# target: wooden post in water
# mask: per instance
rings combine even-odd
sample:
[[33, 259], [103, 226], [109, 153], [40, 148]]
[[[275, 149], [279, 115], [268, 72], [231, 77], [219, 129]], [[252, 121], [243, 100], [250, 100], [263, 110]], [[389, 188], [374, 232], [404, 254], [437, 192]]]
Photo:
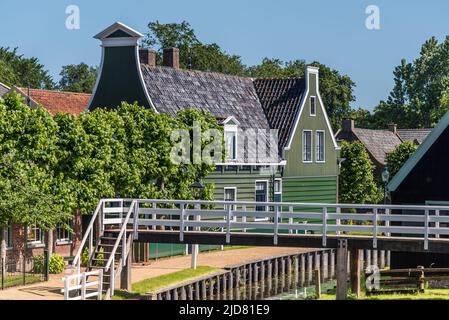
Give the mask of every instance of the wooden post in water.
[[321, 297], [321, 274], [320, 269], [315, 269], [314, 272], [315, 289], [315, 293], [316, 299], [320, 299]]
[[200, 300], [200, 293], [199, 282], [196, 282], [195, 285], [195, 300]]
[[299, 257], [296, 255], [294, 258], [294, 278], [295, 276], [294, 281], [295, 285], [297, 285], [299, 280]]
[[346, 300], [347, 296], [347, 284], [348, 272], [347, 268], [348, 262], [348, 249], [347, 245], [348, 245], [347, 239], [338, 240], [338, 241], [336, 275], [337, 281], [336, 300]]
[[372, 264], [378, 267], [379, 267], [378, 258], [378, 252], [377, 250], [373, 250], [372, 255]]
[[330, 277], [334, 277], [335, 275], [335, 250], [332, 249], [330, 253]]
[[372, 265], [371, 260], [371, 250], [367, 249], [369, 250], [366, 250], [366, 256], [365, 267], [367, 268]]
[[300, 266], [301, 278], [300, 284], [302, 288], [305, 284], [306, 274], [306, 259], [305, 254], [301, 254], [300, 257]]
[[385, 267], [385, 252], [384, 250], [380, 250], [380, 259], [379, 257], [380, 262], [379, 269], [384, 269]]
[[352, 293], [356, 295], [356, 297], [360, 297], [361, 291], [361, 265], [360, 250], [358, 249], [352, 249], [350, 252], [350, 280]]
[[306, 285], [310, 285], [311, 282], [312, 284], [313, 274], [313, 255], [309, 253], [308, 255], [307, 253], [307, 278]]

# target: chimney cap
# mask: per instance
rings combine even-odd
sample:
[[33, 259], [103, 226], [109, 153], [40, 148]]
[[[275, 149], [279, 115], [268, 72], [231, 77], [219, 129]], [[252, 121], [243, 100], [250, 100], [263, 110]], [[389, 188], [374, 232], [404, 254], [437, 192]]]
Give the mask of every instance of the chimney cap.
[[180, 68], [179, 49], [175, 47], [171, 47], [169, 48], [164, 48], [163, 51], [163, 65], [167, 67], [172, 67], [170, 68], [178, 69]]

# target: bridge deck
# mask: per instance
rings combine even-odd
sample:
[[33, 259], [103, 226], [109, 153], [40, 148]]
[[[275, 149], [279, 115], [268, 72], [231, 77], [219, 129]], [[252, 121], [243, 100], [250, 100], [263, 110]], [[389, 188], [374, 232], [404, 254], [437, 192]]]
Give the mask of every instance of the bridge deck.
[[[347, 239], [349, 249], [373, 249], [373, 240], [372, 236], [353, 235], [327, 235], [327, 245], [323, 247], [322, 239], [322, 235], [302, 234], [279, 234], [277, 246], [282, 247], [327, 248], [338, 248], [338, 240]], [[222, 233], [201, 231], [201, 232], [190, 231], [184, 233], [184, 239], [183, 243], [190, 244], [231, 245], [266, 246], [275, 246], [273, 242], [273, 235], [265, 233], [233, 232], [229, 243], [226, 242], [226, 234]], [[410, 238], [389, 236], [390, 237], [379, 236], [377, 239], [377, 249], [382, 250], [410, 252], [426, 252], [449, 253], [449, 239], [428, 239], [428, 250], [424, 249], [422, 238], [408, 237]], [[135, 242], [172, 243], [180, 243], [179, 231], [139, 230], [138, 235], [138, 239], [134, 239]], [[107, 232], [115, 233], [119, 233], [120, 229], [111, 229]]]

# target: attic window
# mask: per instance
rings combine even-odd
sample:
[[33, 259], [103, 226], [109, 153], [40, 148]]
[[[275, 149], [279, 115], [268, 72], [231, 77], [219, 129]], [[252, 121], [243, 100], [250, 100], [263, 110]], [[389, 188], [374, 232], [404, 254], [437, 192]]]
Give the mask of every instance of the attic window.
[[237, 126], [235, 125], [225, 125], [224, 131], [225, 135], [226, 156], [227, 160], [236, 160], [237, 158]]
[[315, 96], [311, 96], [310, 99], [310, 114], [311, 116], [315, 116], [316, 114], [316, 98]]

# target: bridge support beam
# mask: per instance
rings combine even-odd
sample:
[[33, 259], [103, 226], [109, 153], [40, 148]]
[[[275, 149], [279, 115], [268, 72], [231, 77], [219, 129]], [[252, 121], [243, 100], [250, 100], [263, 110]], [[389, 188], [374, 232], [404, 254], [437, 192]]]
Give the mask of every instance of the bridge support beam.
[[347, 284], [348, 276], [348, 254], [347, 239], [338, 240], [337, 256], [336, 277], [337, 282], [336, 295], [336, 300], [346, 300], [347, 296], [347, 292], [348, 282]]
[[350, 252], [350, 277], [351, 289], [352, 293], [356, 295], [356, 297], [360, 297], [361, 291], [361, 251], [358, 249], [352, 249]]
[[122, 269], [120, 277], [120, 289], [125, 290], [130, 292], [132, 289], [131, 277], [132, 257], [133, 249], [132, 251], [133, 246], [131, 246], [131, 249], [128, 253], [128, 255], [126, 259], [126, 264]]

